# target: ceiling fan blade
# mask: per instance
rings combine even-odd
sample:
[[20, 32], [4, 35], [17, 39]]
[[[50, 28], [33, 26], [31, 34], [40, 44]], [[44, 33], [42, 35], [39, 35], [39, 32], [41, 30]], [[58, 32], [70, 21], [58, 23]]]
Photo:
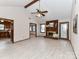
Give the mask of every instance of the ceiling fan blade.
[[45, 16], [45, 14], [42, 14], [42, 16]]
[[44, 13], [48, 13], [48, 11], [40, 11], [39, 9], [35, 9], [38, 11], [36, 12]]
[[32, 5], [38, 1], [40, 0], [34, 0], [28, 4], [23, 7], [26, 8]]
[[44, 14], [38, 9], [36, 9], [38, 13], [39, 13], [43, 16], [45, 16], [45, 14]]
[[41, 13], [48, 13], [48, 11], [41, 11]]
[[45, 16], [45, 14], [41, 13], [39, 13], [43, 16]]

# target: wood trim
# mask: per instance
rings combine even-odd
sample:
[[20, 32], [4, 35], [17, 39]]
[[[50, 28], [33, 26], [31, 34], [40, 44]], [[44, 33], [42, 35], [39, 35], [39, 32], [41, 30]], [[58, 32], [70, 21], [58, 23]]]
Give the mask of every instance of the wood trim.
[[12, 26], [11, 35], [11, 40], [13, 44], [14, 42], [14, 22], [13, 20]]
[[[69, 22], [60, 22], [59, 25], [59, 39], [68, 39], [69, 41]], [[67, 36], [67, 38], [61, 38], [61, 24], [68, 24]]]
[[34, 0], [28, 4], [23, 7], [26, 8], [32, 5], [38, 1], [40, 0]]
[[37, 38], [37, 24], [35, 24], [35, 28], [36, 36]]
[[19, 41], [13, 42], [15, 43], [24, 42], [22, 41], [29, 40], [31, 38], [27, 38]]
[[30, 34], [31, 36], [30, 31], [30, 24], [32, 23], [29, 23], [29, 40], [30, 38]]

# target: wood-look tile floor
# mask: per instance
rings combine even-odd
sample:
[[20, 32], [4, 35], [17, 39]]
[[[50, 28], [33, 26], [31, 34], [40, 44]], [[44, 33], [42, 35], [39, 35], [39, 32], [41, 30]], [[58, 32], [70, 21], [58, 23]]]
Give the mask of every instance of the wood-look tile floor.
[[51, 40], [53, 39], [48, 39], [40, 37], [36, 38], [31, 38], [31, 39], [20, 42], [18, 42], [14, 44], [13, 44], [8, 41], [0, 41], [0, 59], [75, 59], [75, 57], [73, 51], [71, 47], [71, 43], [70, 45], [69, 41], [65, 40], [53, 40], [55, 39]]

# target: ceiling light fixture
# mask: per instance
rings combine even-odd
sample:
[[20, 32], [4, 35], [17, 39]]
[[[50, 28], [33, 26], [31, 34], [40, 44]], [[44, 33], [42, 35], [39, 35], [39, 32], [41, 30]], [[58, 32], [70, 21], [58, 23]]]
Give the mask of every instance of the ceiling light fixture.
[[35, 16], [40, 17], [41, 17], [41, 14], [38, 14]]

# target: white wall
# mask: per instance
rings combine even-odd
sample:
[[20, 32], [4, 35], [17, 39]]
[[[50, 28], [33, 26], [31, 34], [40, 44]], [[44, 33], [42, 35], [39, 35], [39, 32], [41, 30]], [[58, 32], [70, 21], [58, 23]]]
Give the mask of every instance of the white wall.
[[[73, 11], [73, 14], [71, 22], [71, 42], [73, 46], [75, 53], [77, 57], [77, 59], [79, 59], [79, 0], [77, 0], [76, 4]], [[78, 14], [78, 21], [77, 21], [78, 23], [77, 27], [78, 27], [77, 31], [78, 29], [78, 33], [77, 34], [73, 33], [73, 20], [76, 14]]]
[[25, 12], [27, 11], [22, 7], [7, 7], [3, 6], [5, 7], [1, 6], [0, 7], [0, 17], [7, 18], [14, 20], [14, 40], [15, 42], [21, 40], [23, 40], [29, 38], [29, 24], [28, 26], [29, 22], [29, 21], [27, 17], [28, 17]]

